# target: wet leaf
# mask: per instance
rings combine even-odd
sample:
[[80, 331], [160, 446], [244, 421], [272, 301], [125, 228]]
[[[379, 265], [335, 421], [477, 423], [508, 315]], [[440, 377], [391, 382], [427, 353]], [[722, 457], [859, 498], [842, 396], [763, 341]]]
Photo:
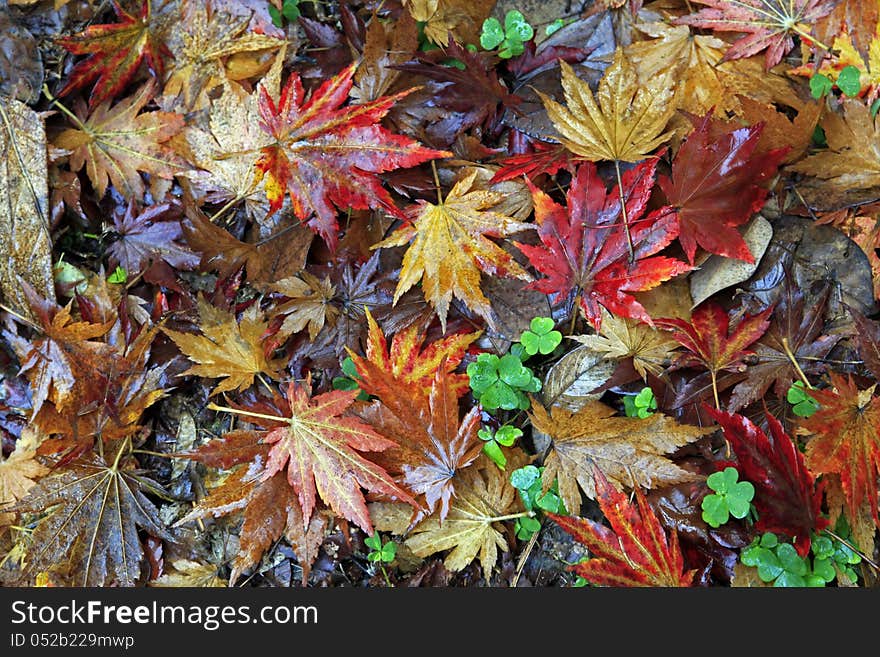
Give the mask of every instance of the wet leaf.
[[25, 427], [16, 443], [15, 448], [11, 454], [4, 459], [0, 460], [0, 528], [12, 523], [15, 517], [12, 513], [5, 512], [5, 509], [22, 499], [36, 484], [37, 480], [48, 473], [49, 469], [35, 459], [36, 451], [42, 438], [39, 432], [29, 427]]
[[580, 488], [591, 500], [597, 497], [593, 468], [597, 467], [618, 488], [640, 486], [650, 488], [699, 479], [697, 475], [681, 468], [667, 457], [678, 449], [711, 433], [712, 429], [685, 425], [661, 414], [655, 414], [646, 419], [617, 417], [614, 409], [596, 400], [590, 400], [576, 413], [557, 406], [547, 409], [533, 402], [530, 418], [535, 429], [549, 435], [551, 439], [550, 451], [544, 459], [543, 486], [545, 492], [558, 478], [559, 492], [567, 508], [576, 513], [581, 507]]

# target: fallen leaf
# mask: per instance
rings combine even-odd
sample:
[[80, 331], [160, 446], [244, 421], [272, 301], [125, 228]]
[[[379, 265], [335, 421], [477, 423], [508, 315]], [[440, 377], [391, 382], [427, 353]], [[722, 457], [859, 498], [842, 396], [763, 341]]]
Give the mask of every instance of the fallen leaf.
[[276, 305], [271, 312], [271, 318], [284, 318], [279, 328], [277, 340], [281, 340], [308, 327], [309, 339], [313, 341], [326, 323], [333, 325], [339, 310], [330, 304], [336, 290], [327, 278], [322, 280], [304, 270], [297, 276], [285, 278], [270, 286], [274, 291], [284, 296], [286, 300]]
[[196, 109], [204, 105], [207, 99], [204, 94], [228, 78], [224, 64], [228, 58], [241, 53], [248, 53], [279, 48], [283, 41], [277, 37], [249, 30], [250, 16], [237, 18], [218, 8], [214, 2], [210, 0], [203, 3], [182, 3], [179, 15], [170, 28], [166, 43], [174, 58], [163, 87], [163, 95], [173, 98], [182, 95], [183, 108]]
[[842, 100], [843, 115], [833, 112], [826, 113], [821, 123], [827, 139], [828, 149], [812, 155], [788, 167], [789, 171], [800, 173], [823, 182], [816, 193], [825, 197], [821, 201], [823, 209], [830, 209], [829, 198], [839, 207], [880, 198], [880, 141], [880, 126], [875, 118], [871, 116], [870, 109], [860, 100]]
[[469, 466], [482, 452], [482, 444], [477, 434], [480, 424], [480, 409], [475, 405], [460, 421], [456, 375], [451, 374], [445, 355], [440, 360], [427, 397], [419, 385], [408, 384], [372, 360], [356, 359], [361, 387], [380, 400], [360, 410], [360, 415], [376, 428], [379, 433], [393, 440], [395, 445], [376, 456], [376, 461], [392, 474], [400, 484], [423, 502], [417, 518], [433, 513], [440, 503], [439, 517], [442, 522], [449, 515], [450, 503], [456, 494], [455, 475]]
[[694, 0], [709, 7], [677, 19], [677, 24], [686, 25], [717, 31], [730, 31], [744, 34], [725, 53], [725, 60], [749, 57], [765, 50], [765, 68], [769, 69], [780, 62], [783, 56], [794, 47], [794, 34], [813, 43], [809, 31], [815, 22], [832, 11], [838, 0], [736, 0], [732, 2], [724, 0]]
[[[540, 245], [514, 243], [538, 270], [547, 276], [530, 284], [531, 288], [550, 295], [554, 304], [572, 294], [580, 310], [595, 329], [601, 330], [601, 307], [614, 314], [651, 323], [651, 319], [631, 293], [650, 289], [675, 276], [691, 269], [687, 264], [665, 256], [654, 256], [675, 238], [678, 230], [674, 215], [668, 205], [643, 216], [654, 180], [656, 160], [648, 160], [622, 175], [622, 189], [607, 191], [592, 162], [583, 163], [578, 169], [567, 192], [567, 208], [558, 204], [540, 189], [532, 189]], [[622, 218], [620, 196], [626, 197], [626, 214], [629, 230]], [[631, 258], [628, 248], [630, 242], [632, 246]]]
[[875, 386], [860, 391], [851, 376], [845, 377], [830, 371], [831, 389], [810, 389], [810, 394], [819, 404], [819, 408], [811, 417], [802, 419], [798, 426], [812, 435], [806, 446], [806, 463], [813, 475], [833, 474], [839, 476], [847, 504], [847, 517], [857, 517], [863, 505], [869, 510], [876, 524], [880, 526], [878, 514], [878, 475], [880, 471], [880, 398], [873, 396]]
[[418, 48], [418, 32], [416, 23], [407, 11], [394, 21], [384, 21], [375, 16], [367, 26], [362, 60], [354, 76], [355, 85], [351, 91], [351, 97], [358, 102], [370, 102], [378, 99], [389, 91], [402, 73], [395, 66], [405, 63]]
[[171, 569], [158, 578], [149, 581], [147, 585], [153, 587], [170, 587], [205, 588], [224, 587], [228, 586], [227, 582], [218, 575], [218, 565], [207, 563], [201, 563], [185, 559], [179, 559], [171, 563]]
[[639, 487], [635, 489], [636, 505], [632, 504], [626, 494], [617, 491], [597, 468], [596, 474], [597, 498], [603, 515], [609, 520], [610, 528], [590, 519], [549, 513], [548, 517], [590, 551], [590, 558], [568, 568], [594, 585], [620, 587], [650, 586], [655, 587], [688, 587], [694, 585], [695, 570], [686, 571], [677, 535], [674, 531], [667, 535]]
[[421, 280], [424, 297], [435, 308], [445, 334], [447, 316], [453, 295], [494, 326], [492, 306], [480, 289], [480, 271], [496, 276], [508, 276], [528, 281], [531, 277], [510, 254], [486, 237], [502, 237], [533, 228], [531, 224], [518, 222], [491, 209], [503, 200], [501, 193], [472, 188], [477, 174], [473, 173], [455, 184], [446, 197], [435, 204], [422, 200], [407, 210], [411, 223], [398, 229], [388, 238], [373, 245], [374, 249], [410, 244], [405, 254], [394, 298], [395, 305], [404, 293]]
[[89, 56], [76, 64], [67, 76], [69, 80], [57, 94], [62, 97], [96, 80], [89, 98], [89, 107], [93, 108], [119, 94], [133, 77], [143, 62], [160, 81], [164, 71], [164, 57], [169, 53], [159, 35], [159, 25], [152, 15], [150, 0], [142, 0], [138, 15], [127, 12], [118, 2], [114, 0], [113, 8], [119, 23], [92, 25], [82, 32], [71, 36], [58, 38], [56, 42], [73, 54]]
[[381, 209], [395, 216], [402, 216], [376, 175], [403, 167], [411, 167], [432, 159], [447, 157], [451, 153], [424, 148], [410, 138], [390, 132], [378, 123], [398, 100], [407, 95], [407, 91], [364, 104], [342, 107], [350, 91], [356, 67], [353, 63], [334, 77], [326, 81], [306, 99], [300, 75], [293, 72], [276, 100], [262, 83], [257, 89], [260, 126], [272, 139], [272, 143], [262, 148], [255, 167], [266, 176], [266, 192], [273, 212], [281, 208], [285, 194], [289, 194], [294, 214], [322, 237], [332, 251], [338, 242], [336, 208]]
[[48, 513], [39, 520], [32, 534], [33, 547], [28, 551], [26, 576], [41, 572], [56, 574], [73, 586], [133, 586], [141, 580], [144, 551], [137, 530], [142, 529], [157, 537], [171, 540], [158, 515], [158, 510], [143, 492], [160, 490], [159, 485], [130, 467], [130, 457], [123, 453], [124, 443], [119, 445], [110, 465], [96, 454], [84, 456], [63, 467], [54, 469], [31, 489], [27, 496], [11, 509], [17, 512]]
[[178, 207], [171, 203], [154, 204], [137, 213], [134, 199], [129, 204], [124, 214], [116, 213], [113, 217], [113, 225], [116, 238], [107, 250], [110, 260], [111, 267], [118, 265], [123, 267], [129, 276], [134, 276], [142, 272], [152, 261], [161, 259], [176, 269], [191, 270], [199, 263], [200, 258], [179, 241], [183, 237], [180, 223], [181, 213]]
[[678, 344], [665, 333], [637, 320], [614, 316], [603, 309], [602, 314], [601, 329], [598, 334], [588, 335], [573, 335], [568, 337], [586, 346], [593, 351], [603, 355], [608, 358], [619, 359], [632, 358], [634, 368], [643, 379], [647, 380], [648, 371], [657, 377], [671, 363], [672, 351]]
[[19, 275], [46, 299], [55, 300], [52, 270], [52, 241], [49, 231], [49, 203], [47, 177], [46, 135], [43, 118], [18, 100], [0, 98], [0, 196], [0, 247], [7, 256], [0, 266], [0, 291], [6, 304], [28, 318], [33, 318], [27, 299], [18, 282]]
[[754, 258], [736, 227], [745, 224], [763, 205], [769, 191], [763, 184], [775, 175], [785, 151], [779, 150], [760, 155], [755, 154], [763, 124], [727, 131], [721, 122], [708, 115], [694, 120], [695, 128], [679, 149], [672, 164], [671, 176], [660, 176], [658, 182], [669, 204], [673, 206], [680, 225], [679, 241], [692, 265], [697, 245], [712, 253], [753, 263]]
[[197, 363], [181, 374], [224, 379], [212, 390], [211, 396], [235, 389], [242, 391], [254, 384], [254, 377], [264, 374], [277, 381], [281, 376], [281, 362], [267, 360], [260, 342], [268, 325], [263, 319], [258, 304], [253, 304], [243, 313], [241, 321], [237, 322], [233, 314], [213, 306], [200, 295], [198, 305], [200, 334], [185, 333], [162, 327], [163, 332], [171, 338], [187, 358]]
[[794, 440], [787, 436], [780, 422], [768, 413], [764, 413], [771, 432], [769, 436], [747, 418], [741, 415], [722, 412], [707, 406], [705, 410], [722, 427], [724, 435], [736, 456], [736, 466], [741, 480], [750, 482], [755, 486], [754, 504], [758, 518], [755, 524], [755, 532], [773, 532], [791, 537], [801, 556], [806, 556], [810, 548], [812, 532], [818, 533], [828, 526], [828, 520], [822, 514], [822, 485], [818, 486]]
[[544, 460], [543, 487], [546, 491], [557, 479], [560, 496], [568, 509], [575, 513], [582, 507], [580, 489], [591, 499], [596, 499], [596, 485], [592, 467], [597, 467], [617, 488], [642, 486], [649, 489], [666, 485], [697, 480], [699, 476], [680, 467], [666, 456], [681, 447], [712, 433], [713, 429], [684, 425], [659, 413], [646, 418], [616, 417], [614, 409], [596, 400], [589, 400], [576, 414], [556, 405], [548, 410], [538, 403], [532, 403], [530, 418], [535, 429], [549, 435], [551, 439], [550, 450]]
[[[378, 395], [378, 387], [407, 390], [411, 389], [422, 394], [426, 401], [431, 394], [436, 376], [441, 371], [448, 375], [447, 384], [458, 399], [469, 389], [468, 375], [453, 373], [461, 362], [469, 346], [481, 336], [481, 331], [470, 333], [456, 333], [434, 341], [424, 346], [425, 334], [419, 331], [419, 324], [413, 324], [395, 334], [390, 344], [369, 310], [365, 310], [365, 317], [369, 328], [365, 356], [361, 356], [347, 349], [362, 379], [360, 387], [369, 394]], [[366, 364], [371, 363], [377, 370]], [[372, 387], [375, 378], [376, 388]]]
[[139, 171], [163, 178], [170, 178], [185, 166], [183, 160], [173, 153], [166, 142], [184, 127], [183, 115], [162, 111], [140, 112], [153, 95], [155, 87], [152, 82], [145, 85], [135, 94], [119, 101], [111, 108], [109, 99], [99, 102], [87, 116], [81, 103], [76, 114], [77, 127], [64, 129], [54, 140], [54, 147], [71, 150], [70, 166], [73, 171], [79, 171], [85, 165], [87, 174], [99, 198], [105, 195], [109, 183], [127, 199], [141, 199], [144, 195], [144, 186]]
[[445, 550], [451, 550], [444, 559], [444, 566], [451, 571], [461, 571], [478, 556], [485, 578], [490, 576], [498, 559], [499, 550], [506, 553], [509, 548], [507, 541], [501, 530], [504, 521], [521, 512], [522, 506], [516, 491], [502, 472], [485, 458], [481, 458], [479, 465], [464, 470], [455, 482], [456, 494], [451, 503], [448, 515], [442, 521], [436, 516], [429, 517], [416, 526], [405, 542], [415, 555], [423, 558]]
[[544, 94], [538, 93], [554, 126], [562, 136], [561, 142], [574, 153], [593, 161], [604, 160], [635, 162], [642, 160], [670, 137], [672, 133], [664, 131], [675, 109], [673, 101], [675, 85], [669, 72], [649, 80], [640, 80], [635, 68], [621, 48], [617, 48], [613, 62], [600, 82], [595, 98], [587, 83], [579, 79], [571, 66], [561, 60], [562, 81], [567, 107], [561, 105]]
[[5, 527], [14, 521], [15, 515], [2, 510], [23, 499], [30, 490], [35, 486], [38, 479], [49, 473], [49, 469], [35, 459], [36, 451], [42, 438], [39, 432], [30, 427], [24, 427], [12, 453], [4, 459], [0, 455], [0, 527]]

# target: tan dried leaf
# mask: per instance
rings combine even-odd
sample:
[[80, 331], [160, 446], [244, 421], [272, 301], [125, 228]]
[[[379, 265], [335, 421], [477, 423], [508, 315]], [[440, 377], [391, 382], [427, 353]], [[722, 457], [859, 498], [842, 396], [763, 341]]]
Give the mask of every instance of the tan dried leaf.
[[155, 580], [148, 581], [148, 586], [155, 587], [176, 587], [199, 588], [228, 587], [227, 582], [218, 575], [218, 567], [210, 563], [201, 563], [185, 559], [178, 559], [170, 564], [172, 569]]
[[678, 347], [678, 343], [670, 338], [668, 332], [659, 331], [642, 322], [636, 320], [614, 316], [602, 309], [603, 316], [600, 333], [596, 335], [585, 335], [569, 336], [573, 339], [608, 357], [619, 359], [632, 357], [635, 370], [646, 380], [648, 372], [658, 376], [670, 361], [670, 352]]
[[596, 400], [590, 400], [576, 413], [557, 406], [548, 411], [535, 400], [532, 404], [531, 420], [534, 428], [551, 436], [551, 447], [544, 461], [543, 484], [546, 491], [557, 478], [560, 495], [568, 509], [576, 510], [581, 508], [581, 496], [578, 487], [591, 499], [595, 499], [596, 491], [592, 473], [593, 464], [599, 468], [616, 488], [640, 486], [645, 489], [697, 480], [699, 476], [681, 468], [666, 457], [679, 448], [715, 431], [713, 427], [701, 428], [680, 424], [673, 419], [658, 413], [644, 419], [615, 416], [616, 410]]
[[14, 520], [15, 514], [3, 512], [3, 508], [24, 498], [28, 491], [36, 484], [36, 480], [49, 472], [47, 468], [34, 459], [36, 449], [41, 441], [42, 437], [38, 432], [29, 426], [25, 426], [22, 430], [21, 434], [16, 443], [14, 451], [4, 460], [0, 457], [0, 527], [6, 526]]
[[304, 270], [298, 275], [283, 279], [272, 285], [271, 289], [286, 296], [290, 299], [278, 305], [272, 310], [271, 317], [286, 316], [278, 332], [278, 340], [283, 339], [308, 327], [309, 339], [313, 342], [326, 322], [332, 327], [340, 311], [329, 303], [335, 296], [335, 288], [328, 277], [322, 280]]
[[497, 561], [499, 549], [505, 553], [509, 548], [505, 538], [501, 531], [501, 523], [522, 510], [519, 496], [504, 473], [483, 457], [478, 466], [461, 471], [456, 478], [456, 497], [452, 500], [448, 514], [442, 523], [438, 516], [432, 516], [419, 523], [405, 542], [415, 555], [423, 558], [440, 551], [451, 550], [444, 560], [445, 567], [451, 571], [460, 571], [479, 556], [484, 575], [488, 578]]

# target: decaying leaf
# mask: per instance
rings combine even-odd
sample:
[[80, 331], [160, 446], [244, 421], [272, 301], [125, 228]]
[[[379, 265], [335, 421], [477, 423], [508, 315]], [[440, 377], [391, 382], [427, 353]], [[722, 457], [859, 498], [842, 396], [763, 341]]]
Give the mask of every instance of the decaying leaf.
[[273, 290], [287, 297], [285, 301], [276, 305], [272, 311], [272, 317], [284, 317], [278, 331], [279, 339], [301, 331], [308, 326], [309, 339], [313, 341], [326, 323], [333, 324], [339, 311], [329, 303], [335, 294], [335, 287], [330, 283], [329, 278], [322, 280], [303, 270], [299, 275], [282, 279], [272, 286]]
[[726, 60], [748, 57], [765, 50], [765, 68], [769, 69], [780, 62], [783, 56], [794, 47], [794, 35], [812, 41], [809, 31], [815, 21], [831, 12], [838, 0], [694, 0], [707, 7], [696, 13], [679, 18], [677, 23], [719, 31], [746, 33], [729, 48], [725, 55]]
[[815, 198], [821, 208], [839, 207], [859, 202], [872, 201], [880, 198], [880, 122], [872, 116], [868, 107], [860, 99], [843, 100], [843, 115], [833, 112], [826, 113], [821, 123], [828, 141], [828, 149], [810, 156], [791, 166], [789, 170], [823, 181], [820, 187], [807, 197], [808, 202]]
[[28, 551], [26, 576], [48, 571], [74, 586], [134, 586], [141, 578], [144, 553], [138, 533], [140, 528], [159, 538], [171, 539], [159, 518], [157, 509], [144, 493], [159, 490], [159, 486], [132, 467], [131, 458], [124, 453], [125, 444], [119, 444], [115, 452], [110, 452], [111, 463], [94, 454], [84, 456], [42, 478], [13, 509], [17, 512], [45, 514], [38, 522], [32, 535], [33, 547]]
[[19, 101], [0, 97], [0, 196], [0, 247], [5, 255], [0, 267], [0, 291], [4, 300], [11, 308], [27, 317], [32, 317], [30, 307], [18, 281], [19, 276], [32, 286], [40, 295], [50, 300], [55, 299], [52, 269], [51, 239], [49, 232], [49, 202], [47, 174], [46, 135], [43, 120], [38, 114]]
[[[478, 556], [486, 578], [490, 577], [498, 558], [499, 550], [505, 552], [510, 548], [501, 530], [503, 521], [519, 514], [524, 515], [518, 493], [509, 482], [507, 476], [485, 457], [481, 457], [477, 465], [462, 472], [455, 480], [456, 494], [451, 503], [448, 515], [443, 521], [433, 515], [417, 525], [405, 542], [415, 555], [422, 558], [450, 549], [444, 560], [445, 567], [452, 571], [461, 571]], [[403, 505], [385, 506], [371, 509], [378, 530], [402, 532], [409, 520], [409, 513]]]
[[148, 585], [152, 587], [175, 587], [202, 588], [227, 587], [227, 582], [218, 575], [218, 568], [215, 564], [198, 562], [185, 559], [179, 559], [171, 563], [171, 570], [156, 579], [149, 581]]
[[551, 439], [550, 450], [544, 460], [543, 482], [545, 491], [558, 479], [559, 492], [567, 508], [576, 514], [581, 507], [580, 489], [591, 499], [596, 499], [596, 485], [593, 475], [593, 466], [597, 467], [617, 488], [642, 486], [649, 489], [670, 484], [697, 480], [699, 476], [678, 466], [666, 456], [712, 432], [713, 429], [684, 425], [661, 414], [655, 414], [646, 419], [617, 417], [614, 409], [598, 401], [590, 400], [576, 413], [557, 406], [546, 409], [537, 402], [533, 403], [530, 418], [535, 429], [549, 435]]
[[201, 296], [198, 302], [200, 334], [185, 333], [165, 328], [162, 329], [177, 345], [185, 355], [196, 363], [182, 374], [224, 379], [212, 390], [212, 395], [236, 389], [241, 391], [253, 385], [255, 377], [262, 373], [276, 380], [281, 377], [280, 362], [268, 360], [261, 345], [261, 338], [268, 325], [264, 320], [257, 304], [251, 305], [243, 314], [240, 322], [236, 321], [234, 315], [212, 305]]
[[492, 210], [502, 199], [501, 193], [472, 188], [477, 174], [473, 173], [455, 184], [446, 197], [435, 204], [423, 200], [407, 209], [411, 224], [403, 226], [386, 239], [376, 244], [371, 248], [384, 248], [408, 244], [394, 298], [395, 305], [407, 290], [420, 281], [425, 297], [437, 312], [445, 333], [447, 315], [454, 295], [493, 326], [494, 320], [491, 305], [480, 289], [480, 271], [497, 276], [508, 276], [528, 281], [531, 277], [510, 254], [486, 237], [504, 237], [533, 227]]

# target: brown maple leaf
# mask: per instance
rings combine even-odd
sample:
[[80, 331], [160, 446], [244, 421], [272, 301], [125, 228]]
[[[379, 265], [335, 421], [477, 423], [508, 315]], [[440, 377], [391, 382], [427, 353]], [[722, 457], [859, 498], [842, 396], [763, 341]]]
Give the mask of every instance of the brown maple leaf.
[[166, 142], [184, 127], [183, 116], [172, 112], [156, 111], [140, 113], [155, 92], [155, 84], [151, 81], [133, 95], [119, 101], [111, 107], [110, 100], [101, 101], [87, 116], [84, 105], [80, 104], [75, 115], [70, 115], [77, 127], [64, 129], [52, 142], [58, 148], [70, 150], [70, 168], [77, 172], [84, 166], [98, 197], [104, 197], [109, 183], [127, 199], [143, 199], [144, 187], [139, 171], [167, 179], [185, 167], [184, 161], [170, 150]]
[[549, 411], [533, 399], [530, 417], [535, 429], [549, 435], [551, 441], [542, 476], [544, 490], [548, 490], [554, 481], [558, 480], [559, 493], [567, 509], [577, 512], [581, 507], [581, 496], [578, 487], [591, 499], [596, 499], [596, 485], [593, 473], [594, 465], [618, 488], [640, 486], [648, 489], [699, 479], [697, 475], [681, 468], [667, 457], [677, 449], [713, 432], [714, 428], [701, 428], [682, 424], [659, 413], [646, 418], [615, 417], [616, 410], [596, 400], [590, 400], [576, 413], [555, 405]]
[[340, 311], [330, 303], [335, 294], [335, 289], [328, 277], [322, 280], [304, 270], [299, 275], [285, 278], [270, 286], [272, 290], [287, 298], [275, 306], [271, 312], [272, 319], [282, 319], [276, 340], [283, 341], [286, 337], [303, 330], [308, 325], [309, 339], [313, 341], [327, 322], [332, 327]]
[[142, 529], [157, 537], [170, 540], [156, 508], [143, 492], [162, 490], [157, 483], [145, 477], [135, 467], [123, 441], [109, 453], [113, 460], [110, 464], [96, 454], [84, 456], [62, 467], [58, 467], [42, 479], [12, 510], [17, 512], [46, 513], [38, 522], [31, 536], [32, 546], [28, 552], [27, 566], [22, 575], [27, 576], [42, 572], [55, 574], [73, 586], [134, 586], [142, 577], [141, 564], [145, 554], [137, 530]]
[[276, 380], [281, 377], [281, 363], [267, 359], [261, 345], [261, 338], [268, 326], [264, 320], [257, 304], [251, 305], [243, 314], [239, 323], [231, 313], [213, 306], [203, 297], [199, 297], [198, 304], [200, 334], [185, 333], [165, 328], [162, 329], [177, 345], [186, 356], [197, 363], [181, 374], [224, 379], [212, 391], [212, 395], [236, 389], [242, 391], [251, 386], [255, 377], [263, 373]]

